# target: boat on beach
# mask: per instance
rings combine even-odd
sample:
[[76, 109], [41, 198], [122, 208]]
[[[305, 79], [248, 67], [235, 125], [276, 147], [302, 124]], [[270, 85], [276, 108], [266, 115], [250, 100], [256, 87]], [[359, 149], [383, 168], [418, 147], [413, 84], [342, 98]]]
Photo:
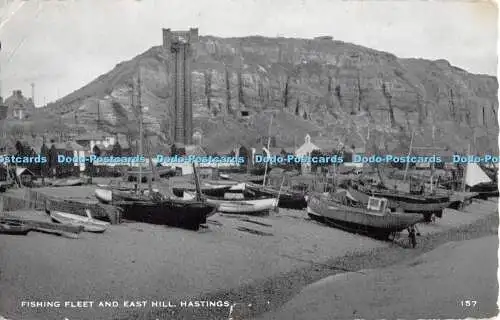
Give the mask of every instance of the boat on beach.
[[19, 235], [26, 235], [33, 229], [28, 225], [17, 221], [13, 221], [5, 220], [0, 219], [0, 234]]
[[[208, 185], [206, 184], [200, 188], [203, 195], [218, 197], [223, 196], [226, 192], [230, 190], [232, 186], [230, 185]], [[192, 185], [186, 185], [182, 186], [176, 186], [172, 188], [172, 191], [176, 197], [183, 197], [184, 192], [187, 191], [192, 192], [196, 192], [196, 186]]]
[[467, 191], [477, 193], [477, 198], [486, 199], [490, 197], [499, 197], [498, 183], [492, 180], [478, 164], [474, 163], [467, 163], [466, 171], [463, 184], [465, 184]]
[[153, 195], [145, 194], [141, 194], [125, 191], [101, 189], [95, 189], [95, 197], [101, 202], [117, 206], [121, 209], [123, 218], [129, 220], [154, 224], [160, 224], [193, 230], [198, 230], [201, 224], [206, 223], [206, 219], [217, 212], [217, 206], [203, 201], [198, 201], [191, 199], [179, 199], [167, 198], [154, 191]]
[[388, 201], [388, 207], [392, 210], [401, 210], [405, 212], [415, 212], [423, 214], [426, 220], [430, 221], [432, 214], [434, 214], [438, 217], [442, 217], [443, 210], [449, 206], [452, 202], [449, 195], [431, 194], [415, 194], [375, 187], [368, 187], [360, 185], [355, 185], [348, 188], [349, 193], [360, 202], [366, 205], [368, 203], [370, 196], [386, 198]]
[[251, 183], [247, 183], [246, 187], [254, 192], [258, 195], [262, 196], [275, 197], [279, 197], [279, 201], [278, 206], [281, 208], [295, 209], [299, 210], [303, 209], [307, 207], [307, 202], [304, 194], [297, 192], [291, 192], [284, 190], [277, 190], [272, 188], [266, 187]]
[[52, 185], [54, 187], [61, 187], [76, 186], [80, 186], [84, 184], [85, 184], [85, 180], [80, 178], [75, 178], [71, 179], [67, 179], [55, 181]]
[[383, 239], [389, 239], [391, 235], [413, 227], [417, 223], [423, 220], [421, 214], [411, 213], [392, 212], [387, 208], [388, 200], [384, 198], [370, 197], [368, 203], [365, 208], [361, 203], [356, 203], [350, 195], [348, 199], [341, 200], [317, 194], [313, 194], [308, 197], [307, 213], [309, 217], [314, 220], [320, 221], [338, 228], [377, 237]]
[[101, 233], [107, 230], [110, 224], [110, 223], [102, 221], [92, 218], [89, 211], [87, 209], [87, 217], [82, 216], [63, 212], [55, 211], [50, 212], [50, 216], [53, 221], [59, 223], [78, 226], [82, 226], [84, 231], [88, 232]]
[[[235, 185], [230, 192], [225, 193], [223, 197], [213, 197], [204, 195], [203, 198], [209, 203], [217, 206], [219, 212], [237, 214], [265, 214], [277, 207], [278, 202], [278, 198], [276, 197], [259, 196], [245, 190], [237, 190], [242, 187]], [[190, 192], [185, 192], [189, 196], [194, 198], [195, 194]]]
[[203, 201], [175, 199], [168, 199], [156, 201], [149, 200], [147, 201], [119, 201], [111, 203], [121, 208], [124, 219], [140, 222], [165, 225], [193, 230], [198, 230], [201, 224], [205, 224], [210, 216], [217, 212], [217, 206]]

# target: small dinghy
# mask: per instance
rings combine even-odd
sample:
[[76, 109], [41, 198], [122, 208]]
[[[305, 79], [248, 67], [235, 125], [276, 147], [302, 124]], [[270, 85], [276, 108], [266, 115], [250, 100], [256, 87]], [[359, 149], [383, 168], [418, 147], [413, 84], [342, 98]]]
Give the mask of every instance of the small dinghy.
[[80, 178], [75, 178], [77, 179], [70, 179], [60, 180], [53, 183], [52, 186], [57, 187], [77, 186], [80, 186], [84, 184], [85, 182], [84, 180]]
[[96, 188], [94, 193], [96, 198], [102, 203], [107, 204], [112, 202], [113, 198], [112, 194], [113, 194], [112, 190], [110, 189], [98, 188], [97, 190]]
[[31, 232], [31, 228], [27, 225], [20, 222], [13, 221], [3, 220], [0, 219], [0, 234], [19, 235], [27, 235], [30, 230]]
[[84, 231], [88, 232], [101, 233], [105, 231], [109, 227], [110, 223], [98, 220], [91, 217], [89, 210], [86, 209], [87, 217], [56, 211], [50, 213], [51, 218], [56, 222], [66, 224], [78, 226], [82, 226]]

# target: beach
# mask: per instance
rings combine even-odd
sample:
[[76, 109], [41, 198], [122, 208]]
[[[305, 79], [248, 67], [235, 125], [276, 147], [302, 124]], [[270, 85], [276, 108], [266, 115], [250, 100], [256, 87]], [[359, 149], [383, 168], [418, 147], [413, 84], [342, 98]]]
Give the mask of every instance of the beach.
[[[303, 289], [320, 280], [335, 274], [346, 274], [358, 270], [390, 267], [395, 264], [412, 261], [420, 255], [452, 241], [480, 238], [498, 233], [497, 199], [485, 201], [475, 201], [462, 212], [447, 209], [443, 219], [434, 224], [420, 226], [421, 235], [417, 249], [409, 249], [405, 234], [395, 244], [341, 231], [309, 220], [305, 211], [279, 209], [279, 213], [266, 217], [251, 217], [217, 214], [209, 219], [208, 228], [195, 232], [161, 226], [127, 222], [119, 225], [113, 225], [103, 234], [82, 233], [78, 240], [32, 232], [26, 236], [0, 235], [0, 315], [12, 319], [119, 319], [226, 319], [229, 311], [227, 304], [235, 305], [247, 320], [274, 311], [278, 319], [288, 319], [289, 301], [299, 300]], [[222, 302], [221, 306], [202, 307], [180, 306], [181, 301], [203, 301]], [[25, 304], [30, 302], [43, 301], [62, 302], [60, 307], [30, 307]], [[497, 250], [490, 244], [479, 251], [496, 258]], [[175, 307], [152, 306], [153, 301], [171, 302]], [[433, 265], [430, 260], [419, 267], [431, 271]], [[118, 306], [98, 306], [99, 302], [117, 302]], [[370, 297], [368, 293], [361, 304], [369, 303]], [[75, 303], [93, 302], [92, 306]], [[481, 245], [471, 242], [470, 246], [475, 248]], [[352, 294], [361, 288], [355, 285]], [[488, 269], [479, 275], [489, 275]], [[420, 285], [417, 275], [413, 280]], [[485, 297], [481, 303], [489, 304]], [[388, 278], [386, 286], [392, 286]], [[364, 311], [361, 305], [357, 312]], [[405, 312], [403, 307], [396, 312]], [[493, 291], [489, 288], [486, 295]]]
[[280, 319], [385, 319], [446, 319], [489, 318], [497, 313], [498, 284], [497, 279], [497, 256], [491, 253], [498, 251], [498, 236], [489, 236], [473, 240], [447, 243], [410, 261], [399, 264], [389, 268], [343, 273], [328, 277], [308, 286], [278, 310], [258, 318], [259, 320]]

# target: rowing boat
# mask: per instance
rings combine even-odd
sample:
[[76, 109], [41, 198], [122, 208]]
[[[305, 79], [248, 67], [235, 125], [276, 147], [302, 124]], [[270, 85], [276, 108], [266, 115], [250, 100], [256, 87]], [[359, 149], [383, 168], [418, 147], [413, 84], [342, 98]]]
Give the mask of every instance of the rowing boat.
[[20, 222], [14, 221], [10, 221], [4, 220], [6, 221], [1, 220], [3, 221], [0, 221], [0, 234], [19, 235], [27, 235], [29, 231], [31, 231], [32, 228], [27, 225]]
[[91, 217], [89, 212], [90, 211], [86, 210], [87, 214], [87, 217], [82, 216], [63, 212], [55, 211], [50, 212], [50, 218], [56, 222], [65, 224], [78, 226], [82, 226], [84, 231], [88, 232], [101, 233], [105, 231], [109, 227], [110, 223], [98, 220]]

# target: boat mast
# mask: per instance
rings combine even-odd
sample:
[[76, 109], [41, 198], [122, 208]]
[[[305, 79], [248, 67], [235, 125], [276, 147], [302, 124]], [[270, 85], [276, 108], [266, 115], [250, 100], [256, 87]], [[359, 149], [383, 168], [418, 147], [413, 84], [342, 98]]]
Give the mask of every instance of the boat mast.
[[[415, 132], [415, 130], [413, 130], [412, 133], [410, 144], [408, 155], [409, 158], [411, 155], [413, 144]], [[409, 162], [407, 161], [406, 163], [404, 175], [403, 180], [403, 182], [406, 182], [407, 174], [409, 167]]]
[[[271, 131], [273, 120], [274, 114], [272, 114], [270, 122], [268, 131], [267, 152], [270, 152]], [[265, 164], [265, 169], [263, 181], [263, 186], [267, 185], [266, 184], [266, 181], [268, 165], [268, 161], [266, 161]], [[268, 156], [271, 156], [269, 153]]]
[[[465, 192], [466, 188], [466, 179], [468, 168], [468, 163], [467, 163], [463, 172], [462, 190], [462, 192]], [[467, 156], [469, 156], [471, 152], [471, 145], [469, 142], [468, 147]]]
[[193, 168], [193, 174], [195, 182], [196, 190], [196, 199], [197, 201], [201, 201], [202, 196], [201, 191], [199, 177], [197, 173], [196, 165], [194, 161], [192, 164]]
[[[138, 140], [139, 146], [139, 155], [143, 155], [143, 126], [142, 111], [141, 90], [141, 76], [140, 69], [139, 67], [137, 84], [138, 88], [137, 96], [138, 106], [139, 130], [139, 142]], [[143, 164], [139, 163], [139, 167], [138, 188], [139, 192], [141, 190], [142, 178], [142, 165]]]
[[[432, 194], [433, 190], [434, 182], [435, 164], [433, 163], [431, 163], [431, 168], [430, 185], [430, 191]], [[432, 129], [432, 139], [433, 149], [435, 146], [435, 127], [433, 124]]]

